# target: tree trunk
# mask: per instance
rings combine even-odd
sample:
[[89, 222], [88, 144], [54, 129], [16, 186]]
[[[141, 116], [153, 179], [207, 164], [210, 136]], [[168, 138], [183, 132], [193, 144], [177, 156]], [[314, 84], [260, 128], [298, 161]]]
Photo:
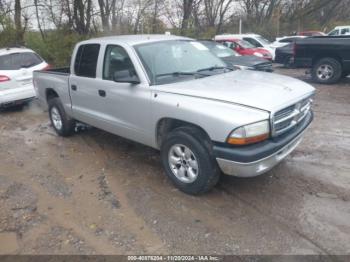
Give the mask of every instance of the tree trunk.
[[186, 32], [188, 28], [189, 22], [192, 13], [193, 3], [194, 5], [194, 0], [183, 0], [183, 17], [181, 27], [181, 33], [182, 35], [186, 34]]
[[22, 26], [21, 17], [22, 13], [21, 2], [20, 0], [15, 0], [15, 15], [14, 15], [16, 34], [16, 44], [24, 45], [24, 32]]

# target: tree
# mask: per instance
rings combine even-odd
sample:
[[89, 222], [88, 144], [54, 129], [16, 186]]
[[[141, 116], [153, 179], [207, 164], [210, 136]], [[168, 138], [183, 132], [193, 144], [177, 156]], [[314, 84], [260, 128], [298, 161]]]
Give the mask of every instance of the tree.
[[92, 0], [85, 0], [87, 1], [79, 0], [74, 0], [73, 5], [73, 24], [77, 33], [81, 35], [87, 34], [90, 32], [92, 13]]
[[220, 33], [227, 13], [235, 0], [204, 0], [204, 10], [205, 18], [207, 22], [207, 26], [211, 28], [216, 28], [216, 34]]
[[15, 11], [14, 16], [15, 25], [16, 33], [16, 40], [17, 44], [19, 44], [23, 45], [24, 43], [24, 30], [22, 27], [22, 12], [21, 1], [19, 0], [15, 0], [15, 4], [14, 11]]

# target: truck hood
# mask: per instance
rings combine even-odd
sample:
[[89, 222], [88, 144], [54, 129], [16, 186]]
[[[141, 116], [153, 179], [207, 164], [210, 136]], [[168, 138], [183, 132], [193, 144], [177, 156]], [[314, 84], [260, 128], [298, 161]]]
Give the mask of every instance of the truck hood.
[[276, 111], [295, 103], [309, 95], [313, 94], [315, 90], [312, 86], [302, 81], [289, 77], [276, 74], [245, 70], [238, 70], [233, 72], [182, 82], [163, 85], [153, 86], [154, 91], [163, 92], [221, 101], [255, 108], [271, 112]]

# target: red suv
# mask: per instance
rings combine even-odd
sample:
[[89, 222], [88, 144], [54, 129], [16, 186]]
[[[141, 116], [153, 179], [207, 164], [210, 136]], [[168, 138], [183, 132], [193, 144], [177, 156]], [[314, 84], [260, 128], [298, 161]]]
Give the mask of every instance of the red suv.
[[226, 39], [222, 40], [222, 39], [216, 41], [232, 49], [240, 54], [244, 56], [252, 56], [252, 55], [266, 59], [271, 61], [272, 57], [271, 53], [267, 50], [262, 48], [257, 48], [253, 46], [253, 45], [246, 41], [238, 39], [233, 39], [229, 38], [231, 39]]

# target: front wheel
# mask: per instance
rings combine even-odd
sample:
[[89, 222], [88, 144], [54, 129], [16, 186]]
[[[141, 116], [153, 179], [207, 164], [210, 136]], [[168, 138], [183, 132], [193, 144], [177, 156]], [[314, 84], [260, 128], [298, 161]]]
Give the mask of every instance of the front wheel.
[[290, 69], [294, 68], [293, 67], [293, 57], [290, 55], [289, 55], [285, 57], [284, 62], [284, 64], [283, 62], [285, 68]]
[[60, 136], [66, 137], [72, 135], [74, 132], [76, 124], [74, 120], [72, 119], [67, 115], [59, 98], [53, 98], [48, 101], [49, 109], [49, 115], [51, 122], [52, 125], [57, 134]]
[[207, 140], [200, 130], [190, 127], [185, 127], [183, 128], [179, 128], [169, 134], [165, 139], [161, 147], [161, 155], [162, 163], [167, 175], [177, 188], [188, 194], [195, 195], [206, 193], [216, 185], [219, 179], [221, 173], [215, 159], [211, 156], [208, 146]]
[[333, 58], [324, 58], [320, 60], [313, 66], [312, 73], [312, 77], [315, 82], [322, 84], [332, 84], [337, 83], [340, 79], [342, 75], [342, 66], [339, 61]]

